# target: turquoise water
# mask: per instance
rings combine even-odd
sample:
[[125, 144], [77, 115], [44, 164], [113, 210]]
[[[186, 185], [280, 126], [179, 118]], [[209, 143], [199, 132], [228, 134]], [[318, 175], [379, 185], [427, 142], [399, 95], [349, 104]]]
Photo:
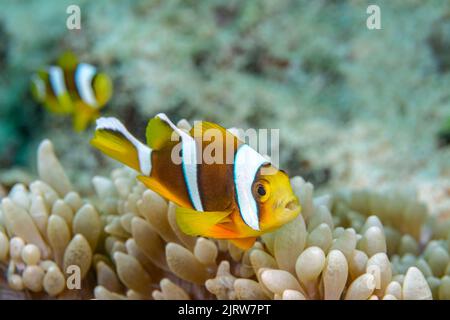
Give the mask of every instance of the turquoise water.
[[[401, 175], [427, 175], [431, 179], [449, 174], [448, 166], [440, 162], [449, 153], [445, 146], [438, 148], [437, 135], [450, 113], [448, 88], [450, 83], [450, 5], [444, 1], [216, 1], [123, 1], [115, 5], [107, 1], [3, 1], [0, 16], [0, 166], [2, 173], [18, 167], [33, 175], [36, 145], [44, 138], [51, 138], [71, 176], [103, 172], [114, 164], [102, 158], [89, 147], [92, 127], [79, 135], [72, 130], [69, 118], [51, 114], [33, 101], [29, 92], [29, 80], [35, 69], [52, 64], [63, 51], [72, 50], [84, 61], [94, 64], [109, 74], [114, 82], [114, 96], [102, 114], [118, 116], [135, 133], [142, 136], [147, 120], [158, 112], [165, 112], [175, 121], [183, 118], [212, 120], [229, 127], [280, 128], [280, 163], [294, 174], [302, 174], [317, 184], [338, 183], [359, 184], [355, 179], [366, 171], [380, 173], [368, 183], [394, 175], [401, 158], [412, 164]], [[367, 6], [376, 3], [380, 9], [380, 29], [370, 30], [367, 26]], [[68, 30], [67, 21], [72, 15], [65, 12], [72, 3], [80, 8], [80, 29]], [[350, 164], [348, 154], [356, 159]], [[387, 142], [389, 151], [382, 151]], [[391, 160], [396, 152], [398, 160]]]

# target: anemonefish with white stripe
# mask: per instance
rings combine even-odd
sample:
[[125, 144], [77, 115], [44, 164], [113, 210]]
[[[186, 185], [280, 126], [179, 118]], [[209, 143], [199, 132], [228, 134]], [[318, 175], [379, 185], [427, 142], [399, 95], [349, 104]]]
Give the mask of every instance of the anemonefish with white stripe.
[[79, 62], [74, 54], [70, 52], [65, 52], [58, 60], [57, 64], [41, 70], [34, 74], [31, 80], [31, 91], [34, 98], [37, 102], [42, 103], [51, 113], [66, 114], [72, 114], [74, 129], [79, 132], [84, 130], [90, 123], [99, 117], [100, 113], [100, 109], [104, 107], [111, 97], [112, 91], [112, 83], [109, 77], [104, 73], [99, 73], [93, 65]]
[[[149, 121], [146, 130], [147, 145], [137, 140], [117, 118], [98, 118], [95, 133], [91, 143], [102, 152], [139, 172], [138, 179], [149, 188], [177, 205], [176, 220], [181, 230], [188, 235], [230, 240], [237, 246], [244, 249], [250, 248], [258, 236], [276, 229], [294, 219], [300, 212], [300, 204], [292, 189], [288, 175], [284, 171], [276, 169], [268, 160], [224, 128], [216, 124], [203, 121], [197, 122], [189, 132], [179, 128], [171, 122], [165, 114], [161, 113]], [[231, 161], [201, 161], [202, 151], [219, 142], [223, 156], [231, 150]], [[211, 130], [220, 133], [213, 138], [208, 133]]]

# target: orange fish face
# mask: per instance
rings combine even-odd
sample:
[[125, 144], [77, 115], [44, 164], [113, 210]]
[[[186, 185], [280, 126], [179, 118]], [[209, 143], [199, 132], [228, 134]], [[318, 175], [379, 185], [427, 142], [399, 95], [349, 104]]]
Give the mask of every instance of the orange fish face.
[[293, 220], [300, 213], [301, 209], [299, 202], [292, 189], [288, 175], [284, 172], [271, 167], [271, 172], [267, 174], [259, 174], [253, 185], [253, 193], [259, 207], [260, 229], [262, 233], [269, 232]]

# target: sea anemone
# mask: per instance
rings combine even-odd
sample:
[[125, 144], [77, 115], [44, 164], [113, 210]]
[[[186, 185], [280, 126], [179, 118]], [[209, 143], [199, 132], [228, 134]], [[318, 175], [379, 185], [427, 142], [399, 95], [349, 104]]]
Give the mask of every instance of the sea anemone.
[[[73, 188], [54, 153], [51, 141], [43, 141], [38, 150], [39, 179], [29, 185], [17, 184], [3, 197], [0, 212], [0, 260], [4, 262], [8, 286], [18, 292], [25, 292], [24, 298], [35, 297], [118, 299], [353, 299], [450, 299], [450, 278], [449, 237], [440, 229], [436, 228], [424, 205], [417, 201], [394, 193], [387, 195], [375, 192], [361, 191], [314, 197], [314, 186], [300, 177], [291, 178], [292, 186], [302, 205], [302, 214], [293, 221], [274, 232], [265, 235], [249, 250], [243, 251], [227, 241], [187, 236], [180, 231], [175, 220], [175, 205], [165, 200], [136, 180], [136, 173], [126, 168], [114, 169], [109, 177], [93, 177], [92, 182], [96, 193], [83, 199]], [[78, 266], [81, 278], [81, 290], [70, 290], [68, 286], [71, 279], [70, 266]], [[19, 297], [8, 290], [7, 297]], [[179, 126], [188, 126], [183, 121]]]
[[38, 168], [40, 180], [33, 181], [28, 187], [22, 184], [16, 184], [1, 201], [0, 216], [0, 260], [7, 263], [6, 279], [10, 288], [17, 291], [25, 290], [29, 293], [37, 293], [44, 292], [49, 296], [63, 296], [72, 297], [85, 295], [86, 290], [69, 292], [66, 288], [66, 273], [68, 266], [74, 265], [78, 267], [80, 271], [81, 281], [85, 278], [90, 270], [93, 252], [95, 251], [102, 229], [100, 216], [94, 206], [83, 202], [79, 194], [74, 191], [62, 167], [54, 154], [52, 144], [47, 140], [42, 142], [38, 150]]

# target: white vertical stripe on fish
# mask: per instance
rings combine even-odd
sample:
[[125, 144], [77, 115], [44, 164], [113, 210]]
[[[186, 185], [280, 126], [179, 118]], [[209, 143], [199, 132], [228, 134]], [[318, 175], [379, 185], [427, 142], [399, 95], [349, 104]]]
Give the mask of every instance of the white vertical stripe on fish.
[[34, 74], [32, 78], [32, 82], [36, 88], [38, 99], [42, 101], [45, 99], [46, 95], [46, 86], [44, 81], [36, 74]]
[[65, 83], [63, 71], [60, 67], [56, 66], [50, 66], [48, 70], [49, 78], [50, 83], [53, 91], [56, 97], [58, 97], [63, 94], [67, 92], [66, 84]]
[[197, 174], [197, 148], [195, 140], [188, 134], [184, 131], [174, 125], [170, 120], [163, 112], [155, 116], [166, 122], [182, 139], [182, 166], [188, 192], [189, 196], [191, 200], [192, 204], [197, 211], [204, 211], [202, 205], [198, 183]]
[[264, 164], [269, 162], [265, 158], [249, 146], [246, 144], [242, 144], [236, 152], [234, 164], [234, 179], [237, 202], [238, 204], [241, 216], [245, 223], [254, 230], [260, 230], [259, 225], [259, 217], [257, 204], [252, 192], [252, 186], [259, 169]]
[[141, 173], [147, 176], [149, 176], [151, 172], [151, 149], [143, 144], [132, 135], [119, 120], [113, 117], [107, 117], [109, 118], [101, 117], [96, 122], [96, 130], [100, 130], [102, 129], [115, 131], [121, 133], [129, 141], [133, 144], [137, 151], [140, 168]]
[[79, 94], [83, 101], [90, 106], [97, 107], [98, 105], [95, 95], [92, 88], [92, 80], [96, 73], [96, 68], [89, 64], [84, 63], [80, 63], [77, 67], [75, 73], [75, 83]]

